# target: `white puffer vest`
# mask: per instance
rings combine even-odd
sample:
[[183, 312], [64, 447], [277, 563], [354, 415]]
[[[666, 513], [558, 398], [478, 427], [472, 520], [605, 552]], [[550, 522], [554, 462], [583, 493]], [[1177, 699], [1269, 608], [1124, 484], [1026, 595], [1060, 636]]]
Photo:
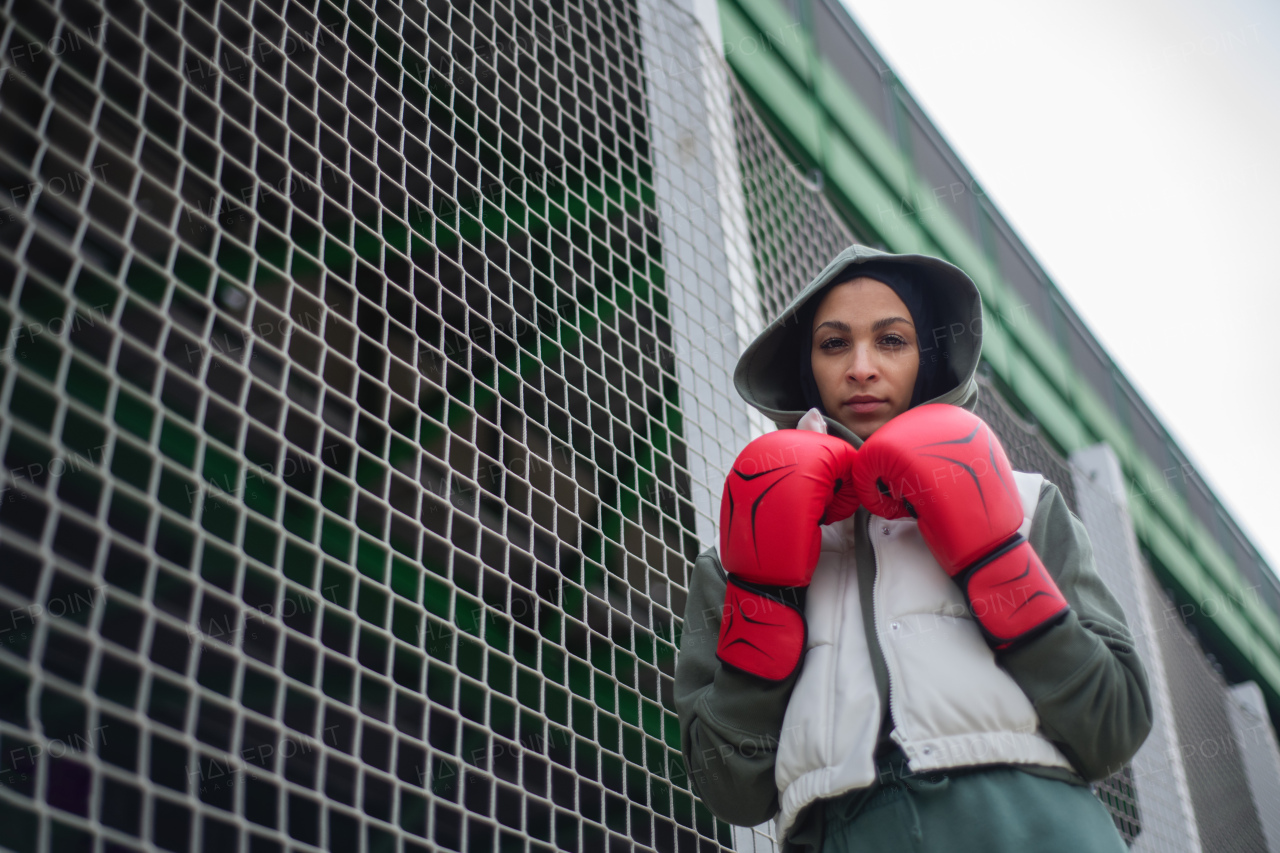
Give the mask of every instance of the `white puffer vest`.
[[[1041, 733], [1035, 708], [1012, 677], [998, 665], [967, 608], [962, 592], [933, 558], [912, 519], [887, 520], [872, 515], [869, 535], [878, 567], [873, 596], [876, 634], [887, 665], [894, 740], [901, 746], [913, 773], [957, 766], [996, 763], [1027, 764], [1072, 768], [1063, 754]], [[857, 573], [877, 568], [854, 564], [854, 518], [822, 528], [822, 550], [807, 597], [808, 642], [804, 666], [786, 710], [775, 771], [781, 806], [776, 820], [781, 839], [807, 803], [871, 785], [876, 775], [873, 759], [882, 713], [865, 632]], [[1041, 475], [1013, 472], [1026, 517], [1019, 532], [1029, 533], [1043, 479]]]

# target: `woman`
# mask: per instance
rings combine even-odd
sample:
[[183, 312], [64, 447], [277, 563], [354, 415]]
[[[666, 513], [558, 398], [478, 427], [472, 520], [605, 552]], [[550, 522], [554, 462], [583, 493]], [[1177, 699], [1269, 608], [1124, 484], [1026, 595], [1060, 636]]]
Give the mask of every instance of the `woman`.
[[852, 246], [840, 254], [743, 353], [734, 376], [740, 394], [781, 428], [747, 445], [728, 476], [721, 512], [720, 545], [699, 555], [692, 572], [675, 684], [684, 755], [695, 789], [714, 814], [731, 823], [751, 827], [773, 818], [784, 849], [799, 851], [1125, 851], [1111, 819], [1086, 784], [1116, 772], [1138, 749], [1152, 726], [1148, 684], [1122, 611], [1095, 571], [1088, 537], [1054, 485], [1038, 475], [1010, 471], [993, 433], [973, 414], [981, 338], [981, 302], [972, 280], [944, 260]]

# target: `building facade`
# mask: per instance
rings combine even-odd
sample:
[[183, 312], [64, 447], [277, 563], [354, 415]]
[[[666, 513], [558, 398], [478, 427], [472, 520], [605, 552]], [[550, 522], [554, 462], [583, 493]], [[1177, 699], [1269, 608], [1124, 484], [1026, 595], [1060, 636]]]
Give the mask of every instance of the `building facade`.
[[702, 807], [684, 771], [671, 690], [690, 560], [713, 539], [722, 476], [739, 448], [767, 428], [733, 393], [729, 377], [742, 346], [836, 251], [853, 242], [946, 255], [975, 276], [987, 305], [983, 410], [1018, 465], [1059, 482], [1099, 547], [1101, 569], [1122, 598], [1151, 667], [1162, 716], [1143, 754], [1097, 790], [1135, 849], [1280, 849], [1280, 766], [1271, 722], [1280, 692], [1280, 589], [1247, 541], [840, 6], [825, 0], [618, 0], [553, 3], [284, 0], [9, 0], [0, 18], [0, 736], [0, 847], [21, 851], [564, 851], [772, 849], [769, 827], [731, 829]]

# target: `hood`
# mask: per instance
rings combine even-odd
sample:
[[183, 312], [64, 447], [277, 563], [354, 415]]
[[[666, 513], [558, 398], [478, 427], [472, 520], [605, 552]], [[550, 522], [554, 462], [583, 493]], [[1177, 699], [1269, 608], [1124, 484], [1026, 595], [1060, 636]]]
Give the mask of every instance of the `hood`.
[[[946, 403], [973, 410], [977, 402], [978, 388], [975, 377], [981, 354], [982, 312], [980, 296], [972, 279], [957, 267], [941, 259], [917, 254], [893, 254], [854, 244], [836, 256], [749, 345], [738, 360], [733, 379], [739, 394], [780, 428], [795, 428], [806, 411], [797, 354], [808, 332], [798, 320], [802, 311], [828, 284], [857, 275], [856, 267], [889, 269], [908, 276], [918, 284], [932, 314], [926, 329], [917, 328], [923, 366], [929, 360], [942, 378], [935, 387], [944, 390], [921, 402]], [[862, 440], [837, 421], [826, 415], [827, 430], [859, 447]]]

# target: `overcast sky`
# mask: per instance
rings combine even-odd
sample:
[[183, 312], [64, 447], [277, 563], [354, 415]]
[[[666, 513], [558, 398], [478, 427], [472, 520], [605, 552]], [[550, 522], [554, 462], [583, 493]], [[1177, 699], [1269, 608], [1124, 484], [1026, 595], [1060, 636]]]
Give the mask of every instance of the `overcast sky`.
[[1137, 387], [1271, 565], [1280, 569], [1280, 364], [1276, 339], [1280, 329], [1280, 276], [1276, 264], [1280, 202], [1280, 5], [1259, 0], [1166, 0], [1074, 0], [1034, 5], [1005, 0], [842, 0], [858, 22], [1132, 382]]

